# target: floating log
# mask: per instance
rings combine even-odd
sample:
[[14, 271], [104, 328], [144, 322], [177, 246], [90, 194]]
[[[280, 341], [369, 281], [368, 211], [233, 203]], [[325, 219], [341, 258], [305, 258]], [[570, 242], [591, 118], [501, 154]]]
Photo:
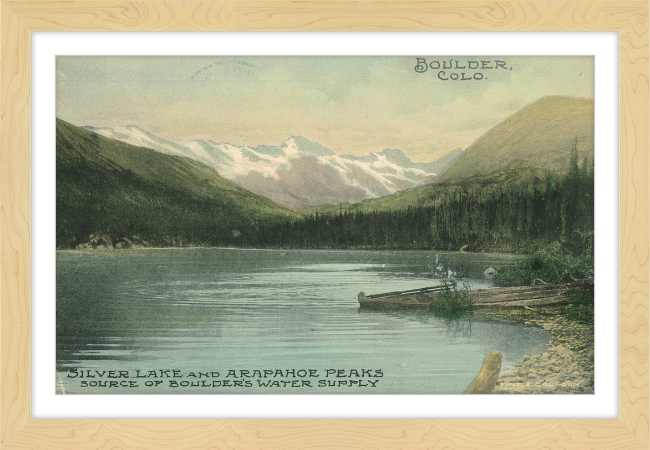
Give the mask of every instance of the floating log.
[[428, 287], [403, 291], [397, 291], [386, 293], [365, 296], [365, 294], [359, 293], [363, 295], [368, 298], [393, 297], [414, 294], [421, 294], [435, 292], [441, 292], [445, 289], [444, 285], [437, 285], [439, 286]]
[[[570, 303], [569, 299], [562, 294], [569, 289], [570, 284], [564, 284], [548, 285], [483, 289], [469, 291], [469, 296], [475, 308], [481, 308], [534, 307]], [[430, 305], [444, 289], [444, 287], [433, 287], [420, 289], [367, 296], [363, 292], [359, 293], [358, 300], [361, 308], [376, 310], [392, 310], [429, 311]]]

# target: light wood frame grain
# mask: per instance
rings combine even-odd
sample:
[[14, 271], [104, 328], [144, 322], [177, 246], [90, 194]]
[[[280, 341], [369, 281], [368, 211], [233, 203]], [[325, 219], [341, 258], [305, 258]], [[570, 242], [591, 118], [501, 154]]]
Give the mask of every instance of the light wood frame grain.
[[[2, 356], [0, 370], [0, 445], [7, 449], [146, 448], [195, 449], [220, 448], [251, 449], [327, 448], [416, 449], [425, 448], [484, 449], [496, 448], [519, 449], [557, 448], [576, 449], [649, 449], [648, 356], [648, 294], [649, 182], [648, 2], [607, 1], [603, 2], [453, 2], [323, 2], [263, 2], [259, 1], [197, 2], [120, 2], [116, 1], [56, 2], [1, 2], [0, 7], [0, 118], [1, 122], [0, 173], [0, 335]], [[30, 209], [30, 86], [31, 30], [124, 30], [128, 31], [217, 30], [447, 30], [516, 31], [535, 30], [618, 31], [620, 39], [620, 249], [620, 418], [615, 420], [190, 420], [37, 420], [31, 418], [30, 309], [31, 276]]]

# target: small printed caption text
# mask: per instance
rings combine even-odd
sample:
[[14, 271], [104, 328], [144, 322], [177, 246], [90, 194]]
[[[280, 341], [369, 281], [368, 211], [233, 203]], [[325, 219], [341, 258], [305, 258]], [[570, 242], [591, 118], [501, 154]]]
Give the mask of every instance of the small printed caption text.
[[323, 370], [307, 369], [228, 370], [224, 372], [212, 371], [184, 371], [176, 369], [136, 370], [98, 370], [71, 368], [65, 377], [69, 381], [76, 380], [81, 388], [137, 388], [148, 387], [189, 388], [309, 388], [317, 387], [324, 388], [340, 387], [375, 389], [384, 375], [381, 369], [327, 369]]

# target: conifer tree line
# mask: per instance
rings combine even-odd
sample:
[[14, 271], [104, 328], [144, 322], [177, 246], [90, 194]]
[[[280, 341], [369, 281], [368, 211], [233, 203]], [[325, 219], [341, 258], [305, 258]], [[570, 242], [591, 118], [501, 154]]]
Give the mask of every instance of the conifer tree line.
[[437, 185], [432, 192], [429, 205], [390, 211], [350, 212], [342, 210], [334, 214], [315, 214], [298, 220], [288, 221], [260, 230], [257, 238], [266, 245], [297, 248], [419, 249], [457, 250], [465, 246], [476, 249], [529, 247], [534, 244], [560, 242], [574, 254], [593, 251], [594, 204], [594, 181], [593, 164], [585, 159], [580, 166], [576, 148], [572, 151], [569, 173], [563, 177], [549, 175], [544, 178], [537, 177], [506, 183], [468, 183], [460, 185]]
[[156, 246], [231, 246], [247, 248], [378, 249], [412, 250], [425, 249], [454, 250], [461, 249], [511, 251], [515, 249], [532, 250], [541, 244], [559, 242], [574, 254], [593, 251], [594, 205], [594, 183], [593, 162], [588, 160], [579, 162], [576, 145], [571, 153], [569, 174], [561, 177], [534, 170], [535, 175], [515, 173], [504, 177], [487, 177], [456, 184], [439, 184], [426, 187], [427, 198], [418, 206], [389, 210], [349, 210], [342, 207], [335, 213], [315, 213], [299, 218], [283, 216], [253, 216], [222, 201], [156, 185], [145, 184], [124, 172], [118, 179], [100, 170], [78, 164], [71, 169], [57, 168], [57, 248], [74, 248], [94, 236], [114, 244], [127, 239]]

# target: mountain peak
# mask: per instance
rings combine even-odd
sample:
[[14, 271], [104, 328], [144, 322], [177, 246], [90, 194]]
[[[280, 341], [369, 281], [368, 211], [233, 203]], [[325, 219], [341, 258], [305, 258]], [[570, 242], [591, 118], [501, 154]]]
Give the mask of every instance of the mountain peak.
[[386, 157], [388, 161], [407, 167], [412, 167], [413, 163], [401, 150], [397, 149], [386, 148], [376, 154]]
[[387, 155], [392, 155], [400, 157], [406, 157], [406, 156], [401, 150], [397, 149], [390, 148], [386, 148], [377, 153], [380, 153], [378, 154], [389, 156]]
[[515, 163], [543, 169], [556, 174], [564, 174], [568, 172], [571, 152], [577, 141], [578, 152], [580, 160], [586, 157], [592, 160], [594, 152], [594, 100], [565, 96], [547, 96], [530, 103], [495, 126], [469, 146], [466, 150], [436, 182], [455, 182], [479, 176], [486, 176], [503, 170]]
[[548, 103], [565, 102], [569, 103], [582, 102], [593, 102], [594, 100], [593, 98], [583, 97], [578, 98], [578, 97], [567, 96], [559, 95], [549, 95], [540, 98], [530, 104], [531, 105]]
[[214, 169], [222, 176], [251, 191], [288, 205], [301, 208], [316, 205], [354, 202], [385, 195], [417, 186], [430, 177], [442, 172], [436, 162], [429, 164], [413, 162], [400, 150], [387, 148], [381, 151], [357, 156], [336, 154], [325, 147], [302, 136], [293, 135], [279, 146], [240, 146], [225, 142], [216, 142], [207, 138], [196, 139], [181, 145], [156, 137], [133, 124], [114, 128], [89, 129], [105, 136], [140, 147], [150, 148], [169, 154], [187, 157], [205, 164]]
[[321, 145], [306, 138], [301, 136], [292, 136], [281, 146], [285, 148], [294, 145], [300, 150], [309, 153], [319, 156], [327, 156], [334, 155], [334, 152], [326, 148]]
[[157, 137], [157, 136], [150, 132], [136, 125], [132, 124], [129, 124], [122, 127], [117, 127], [118, 131], [120, 129], [132, 132], [138, 132], [148, 136], [153, 136]]
[[112, 137], [118, 135], [126, 137], [141, 136], [145, 136], [151, 138], [160, 139], [160, 138], [145, 130], [133, 124], [126, 124], [128, 125], [117, 126], [112, 128], [110, 127], [105, 127], [83, 126], [79, 128], [98, 133], [108, 137]]

